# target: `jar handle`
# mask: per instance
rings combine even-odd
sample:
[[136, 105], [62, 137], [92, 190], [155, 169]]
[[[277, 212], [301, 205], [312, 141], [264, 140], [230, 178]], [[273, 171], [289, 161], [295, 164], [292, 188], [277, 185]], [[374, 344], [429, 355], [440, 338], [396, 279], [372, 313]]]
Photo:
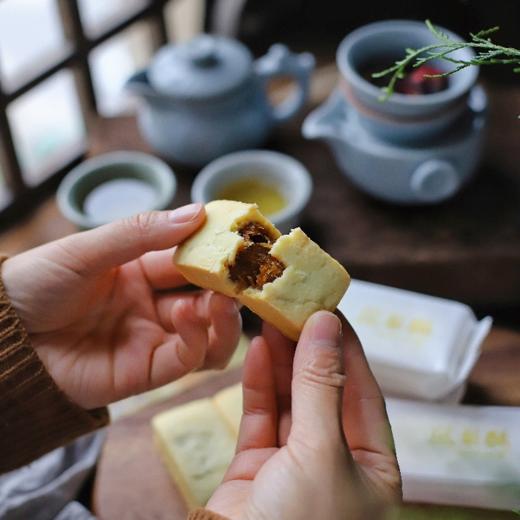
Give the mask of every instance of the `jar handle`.
[[255, 71], [262, 83], [262, 87], [267, 90], [268, 81], [275, 77], [282, 76], [289, 76], [294, 78], [297, 84], [297, 91], [286, 100], [276, 106], [272, 106], [272, 112], [273, 118], [276, 123], [281, 123], [286, 121], [295, 115], [302, 107], [307, 99], [309, 91], [310, 76], [314, 67], [315, 60], [312, 54], [308, 53], [304, 53], [298, 54], [290, 52], [286, 46], [281, 44], [274, 44], [269, 50], [267, 54], [260, 58], [255, 63]]

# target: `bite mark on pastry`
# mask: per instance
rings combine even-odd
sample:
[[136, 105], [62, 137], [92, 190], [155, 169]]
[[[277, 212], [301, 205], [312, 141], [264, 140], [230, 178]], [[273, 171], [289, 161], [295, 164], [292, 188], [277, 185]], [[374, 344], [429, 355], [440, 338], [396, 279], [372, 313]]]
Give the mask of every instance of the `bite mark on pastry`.
[[249, 287], [256, 289], [261, 290], [266, 283], [270, 283], [281, 276], [286, 267], [282, 262], [271, 255], [270, 251], [274, 241], [267, 229], [257, 222], [248, 222], [237, 231], [244, 239], [244, 243], [237, 253], [234, 262], [228, 267], [230, 279], [237, 284], [237, 289], [241, 291]]
[[297, 340], [308, 317], [318, 310], [334, 310], [348, 287], [350, 278], [345, 269], [306, 235], [299, 227], [284, 235], [259, 211], [256, 205], [233, 201], [219, 200], [206, 204], [206, 220], [202, 227], [178, 247], [174, 256], [174, 261], [180, 273], [192, 284], [224, 294], [238, 300], [262, 318], [276, 327], [290, 339]]

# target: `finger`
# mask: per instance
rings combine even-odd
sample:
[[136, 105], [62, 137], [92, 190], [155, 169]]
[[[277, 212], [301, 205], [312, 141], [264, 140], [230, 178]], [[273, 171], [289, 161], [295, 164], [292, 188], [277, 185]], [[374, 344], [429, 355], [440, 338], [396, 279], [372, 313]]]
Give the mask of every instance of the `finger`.
[[158, 321], [166, 332], [173, 333], [177, 331], [172, 316], [172, 310], [177, 301], [184, 301], [189, 305], [193, 314], [197, 317], [199, 322], [205, 326], [208, 339], [208, 345], [203, 368], [222, 368], [226, 366], [232, 356], [240, 338], [241, 330], [241, 317], [235, 301], [223, 295], [207, 291], [197, 291], [195, 292], [183, 292], [161, 293], [155, 295], [155, 303]]
[[268, 323], [264, 322], [262, 330], [262, 336], [268, 345], [273, 365], [278, 415], [278, 445], [282, 446], [286, 444], [291, 425], [291, 390], [293, 366], [293, 361], [295, 349], [295, 343], [288, 339], [283, 335], [274, 327]]
[[343, 331], [345, 370], [347, 377], [344, 391], [343, 408], [343, 422], [345, 434], [351, 451], [362, 450], [373, 454], [377, 453], [394, 457], [394, 449], [392, 433], [386, 410], [384, 399], [378, 384], [369, 366], [357, 335], [343, 315], [337, 311], [341, 321]]
[[194, 297], [185, 297], [175, 302], [171, 311], [171, 317], [173, 325], [176, 331], [167, 342], [155, 349], [152, 361], [151, 375], [155, 385], [158, 380], [162, 384], [182, 376], [201, 367], [204, 362], [208, 346], [207, 323], [200, 318], [193, 308], [197, 305]]
[[343, 360], [340, 319], [327, 311], [319, 311], [311, 316], [306, 322], [296, 349], [293, 371], [292, 394], [292, 425], [290, 438], [314, 447], [325, 445], [340, 445], [344, 443], [343, 429], [341, 422], [341, 409], [342, 395], [345, 378], [343, 370]]
[[71, 235], [56, 242], [55, 246], [61, 255], [61, 260], [71, 262], [71, 268], [83, 274], [95, 274], [120, 265], [137, 258], [150, 251], [162, 250], [173, 247], [185, 239], [203, 224], [205, 217], [204, 207], [200, 204], [191, 204], [172, 211], [157, 211], [140, 214], [99, 227], [95, 229]]
[[140, 257], [140, 261], [141, 267], [152, 289], [159, 290], [182, 287], [189, 283], [178, 270], [176, 266], [173, 262], [173, 257], [176, 247], [161, 251], [156, 251], [147, 253]]
[[248, 450], [275, 447], [277, 443], [277, 421], [276, 394], [272, 362], [268, 346], [264, 338], [258, 337], [251, 342], [245, 361], [243, 376], [243, 412], [237, 445], [237, 453]]
[[227, 365], [233, 354], [239, 342], [242, 326], [241, 316], [235, 301], [233, 299], [218, 293], [212, 293], [209, 302], [209, 319], [211, 323], [209, 330], [209, 344], [204, 366], [206, 368], [223, 368]]
[[[197, 298], [208, 298], [209, 296], [208, 291], [199, 291], [195, 292], [168, 292], [156, 293], [154, 296], [155, 306], [159, 323], [166, 332], [175, 334], [176, 330], [172, 320], [172, 313], [174, 305], [179, 301], [189, 301], [198, 310], [194, 311], [198, 317], [199, 307], [204, 307], [204, 302], [198, 305], [193, 301]], [[205, 321], [205, 325], [207, 328], [207, 324]]]

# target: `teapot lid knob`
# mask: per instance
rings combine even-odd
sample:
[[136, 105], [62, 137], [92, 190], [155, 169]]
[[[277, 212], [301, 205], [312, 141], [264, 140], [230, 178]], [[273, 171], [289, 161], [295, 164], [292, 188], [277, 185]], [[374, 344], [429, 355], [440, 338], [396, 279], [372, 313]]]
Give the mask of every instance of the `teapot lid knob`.
[[193, 41], [189, 49], [189, 55], [191, 60], [194, 65], [204, 68], [214, 66], [218, 61], [218, 57], [215, 39], [205, 36], [203, 36]]
[[248, 49], [238, 41], [220, 36], [205, 34], [198, 36], [187, 42], [175, 45], [170, 44], [162, 48], [154, 58], [147, 72], [147, 76], [152, 86], [158, 93], [185, 100], [208, 99], [226, 95], [242, 86], [253, 77], [252, 55]]

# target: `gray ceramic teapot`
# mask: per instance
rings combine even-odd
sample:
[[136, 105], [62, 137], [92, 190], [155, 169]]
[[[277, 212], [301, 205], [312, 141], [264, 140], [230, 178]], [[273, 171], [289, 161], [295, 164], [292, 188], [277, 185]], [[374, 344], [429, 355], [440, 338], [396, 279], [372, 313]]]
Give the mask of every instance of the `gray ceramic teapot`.
[[[148, 69], [135, 74], [127, 82], [127, 89], [142, 98], [143, 102], [138, 111], [138, 122], [142, 135], [160, 154], [169, 159], [192, 166], [199, 167], [224, 154], [237, 150], [257, 147], [261, 145], [275, 125], [287, 120], [297, 113], [307, 99], [310, 75], [314, 66], [314, 58], [310, 53], [294, 54], [281, 44], [273, 45], [267, 54], [254, 62], [250, 51], [238, 41], [220, 36], [201, 35], [186, 43], [166, 46], [159, 50]], [[269, 101], [266, 90], [267, 82], [277, 76], [290, 76], [297, 82], [297, 92], [275, 107]]]

